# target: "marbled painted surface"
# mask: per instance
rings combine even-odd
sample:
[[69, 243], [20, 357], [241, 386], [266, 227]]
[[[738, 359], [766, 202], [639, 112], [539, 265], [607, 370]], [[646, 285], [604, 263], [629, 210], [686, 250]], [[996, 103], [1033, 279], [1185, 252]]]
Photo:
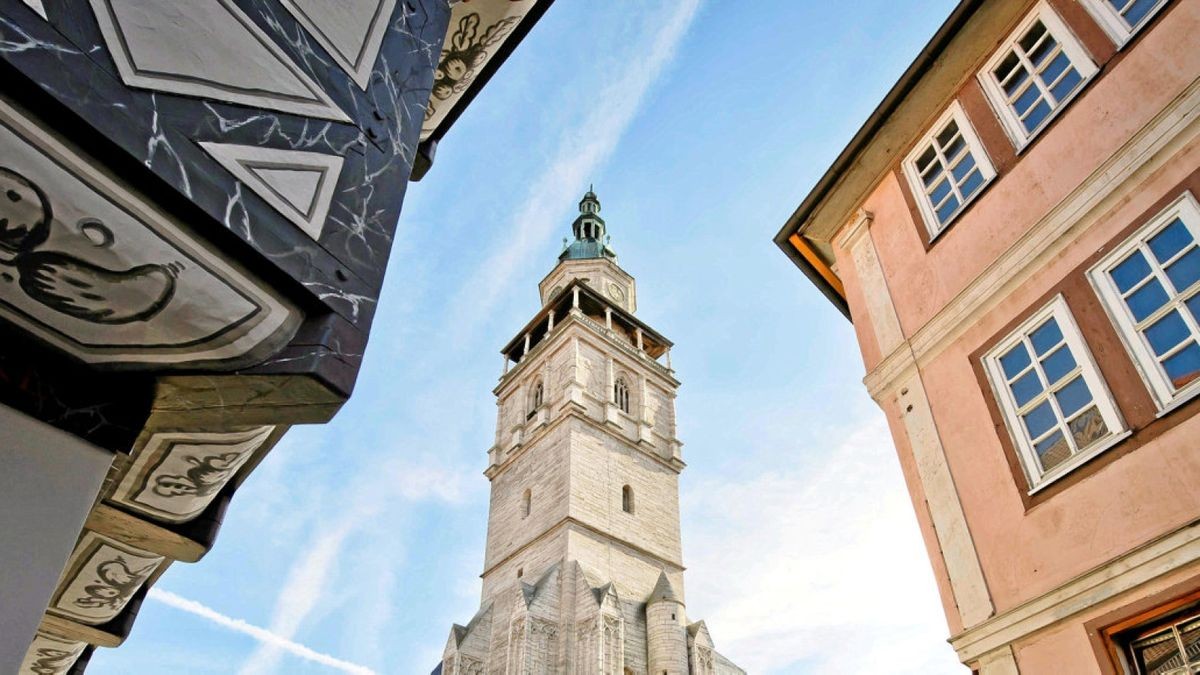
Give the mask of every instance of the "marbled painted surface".
[[[399, 2], [387, 25], [380, 50], [364, 92], [288, 11], [273, 0], [238, 0], [237, 4], [305, 74], [324, 88], [331, 100], [354, 120], [347, 124], [167, 93], [131, 89], [122, 83], [91, 8], [81, 3], [56, 3], [48, 8], [49, 22], [42, 21], [16, 0], [0, 1], [0, 58], [29, 77], [24, 86], [34, 85], [79, 116], [153, 175], [144, 177], [148, 188], [169, 188], [179, 198], [193, 203], [249, 247], [236, 253], [265, 261], [299, 282], [312, 298], [363, 331], [369, 328], [391, 243], [448, 18], [448, 7], [436, 0]], [[346, 161], [321, 239], [315, 243], [276, 210], [246, 188], [197, 146], [200, 141], [256, 145], [340, 155]]]

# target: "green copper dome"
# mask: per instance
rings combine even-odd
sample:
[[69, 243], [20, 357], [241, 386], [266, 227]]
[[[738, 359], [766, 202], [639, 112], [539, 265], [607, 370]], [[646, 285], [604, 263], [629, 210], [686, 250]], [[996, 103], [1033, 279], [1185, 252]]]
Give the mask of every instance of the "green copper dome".
[[603, 258], [615, 260], [617, 255], [608, 245], [609, 239], [607, 235], [605, 222], [599, 215], [600, 203], [594, 191], [590, 188], [579, 203], [579, 215], [572, 224], [574, 240], [569, 243], [564, 239], [565, 248], [559, 257], [559, 261], [568, 260]]

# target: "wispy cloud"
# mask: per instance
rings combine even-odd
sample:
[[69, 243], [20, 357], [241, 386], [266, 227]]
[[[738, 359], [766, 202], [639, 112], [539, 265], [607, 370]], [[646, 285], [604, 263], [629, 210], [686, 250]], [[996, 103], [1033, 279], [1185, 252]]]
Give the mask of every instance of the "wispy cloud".
[[782, 448], [773, 456], [795, 458], [793, 462], [744, 480], [708, 479], [690, 487], [684, 497], [684, 517], [689, 569], [689, 608], [708, 621], [718, 648], [751, 672], [807, 672], [842, 672], [849, 669], [912, 675], [957, 674], [964, 672], [945, 640], [947, 630], [928, 562], [887, 429], [877, 413], [850, 430], [827, 435], [842, 440], [824, 445], [820, 454], [800, 452], [800, 448]]
[[346, 661], [317, 651], [271, 631], [239, 619], [227, 616], [200, 603], [159, 588], [151, 588], [147, 597], [169, 606], [205, 619], [221, 626], [248, 636], [281, 652], [285, 652], [308, 661], [324, 665], [342, 672], [358, 675], [375, 675], [375, 671], [365, 666]]
[[[453, 504], [462, 498], [466, 472], [437, 465], [421, 465], [399, 458], [392, 458], [370, 466], [368, 470], [340, 488], [345, 497], [337, 519], [318, 527], [303, 553], [293, 565], [279, 591], [273, 612], [270, 632], [285, 639], [294, 637], [322, 600], [325, 589], [334, 573], [347, 541], [390, 507], [398, 504], [431, 501]], [[241, 667], [240, 675], [261, 675], [275, 671], [285, 650], [276, 643], [264, 641]]]
[[506, 293], [516, 270], [527, 269], [532, 258], [557, 227], [561, 227], [568, 208], [575, 200], [580, 189], [614, 151], [625, 131], [640, 109], [647, 94], [669, 64], [698, 11], [700, 0], [684, 0], [670, 5], [670, 13], [665, 20], [657, 16], [651, 18], [659, 27], [648, 45], [633, 45], [623, 62], [629, 65], [595, 95], [587, 97], [589, 111], [581, 125], [565, 135], [545, 169], [530, 184], [523, 202], [516, 208], [503, 245], [477, 269], [460, 290], [456, 307], [462, 308], [451, 325], [459, 326], [462, 334], [468, 334], [475, 323], [490, 312], [499, 297]]

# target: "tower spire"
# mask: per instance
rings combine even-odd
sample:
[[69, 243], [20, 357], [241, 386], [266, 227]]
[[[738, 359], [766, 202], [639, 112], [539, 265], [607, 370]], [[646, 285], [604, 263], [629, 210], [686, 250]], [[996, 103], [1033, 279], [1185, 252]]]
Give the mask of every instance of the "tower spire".
[[616, 261], [616, 252], [608, 246], [609, 239], [607, 235], [605, 221], [600, 216], [601, 204], [594, 190], [594, 185], [589, 184], [589, 188], [579, 203], [579, 214], [572, 224], [574, 240], [567, 245], [559, 257], [560, 260], [571, 260], [595, 258], [606, 258]]

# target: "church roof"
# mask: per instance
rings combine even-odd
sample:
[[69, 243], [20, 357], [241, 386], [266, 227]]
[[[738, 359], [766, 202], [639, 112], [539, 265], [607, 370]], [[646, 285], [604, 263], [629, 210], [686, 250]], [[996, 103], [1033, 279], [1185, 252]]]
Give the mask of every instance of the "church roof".
[[660, 572], [659, 578], [647, 602], [649, 604], [665, 601], [669, 601], [682, 604], [682, 602], [676, 594], [665, 572]]

